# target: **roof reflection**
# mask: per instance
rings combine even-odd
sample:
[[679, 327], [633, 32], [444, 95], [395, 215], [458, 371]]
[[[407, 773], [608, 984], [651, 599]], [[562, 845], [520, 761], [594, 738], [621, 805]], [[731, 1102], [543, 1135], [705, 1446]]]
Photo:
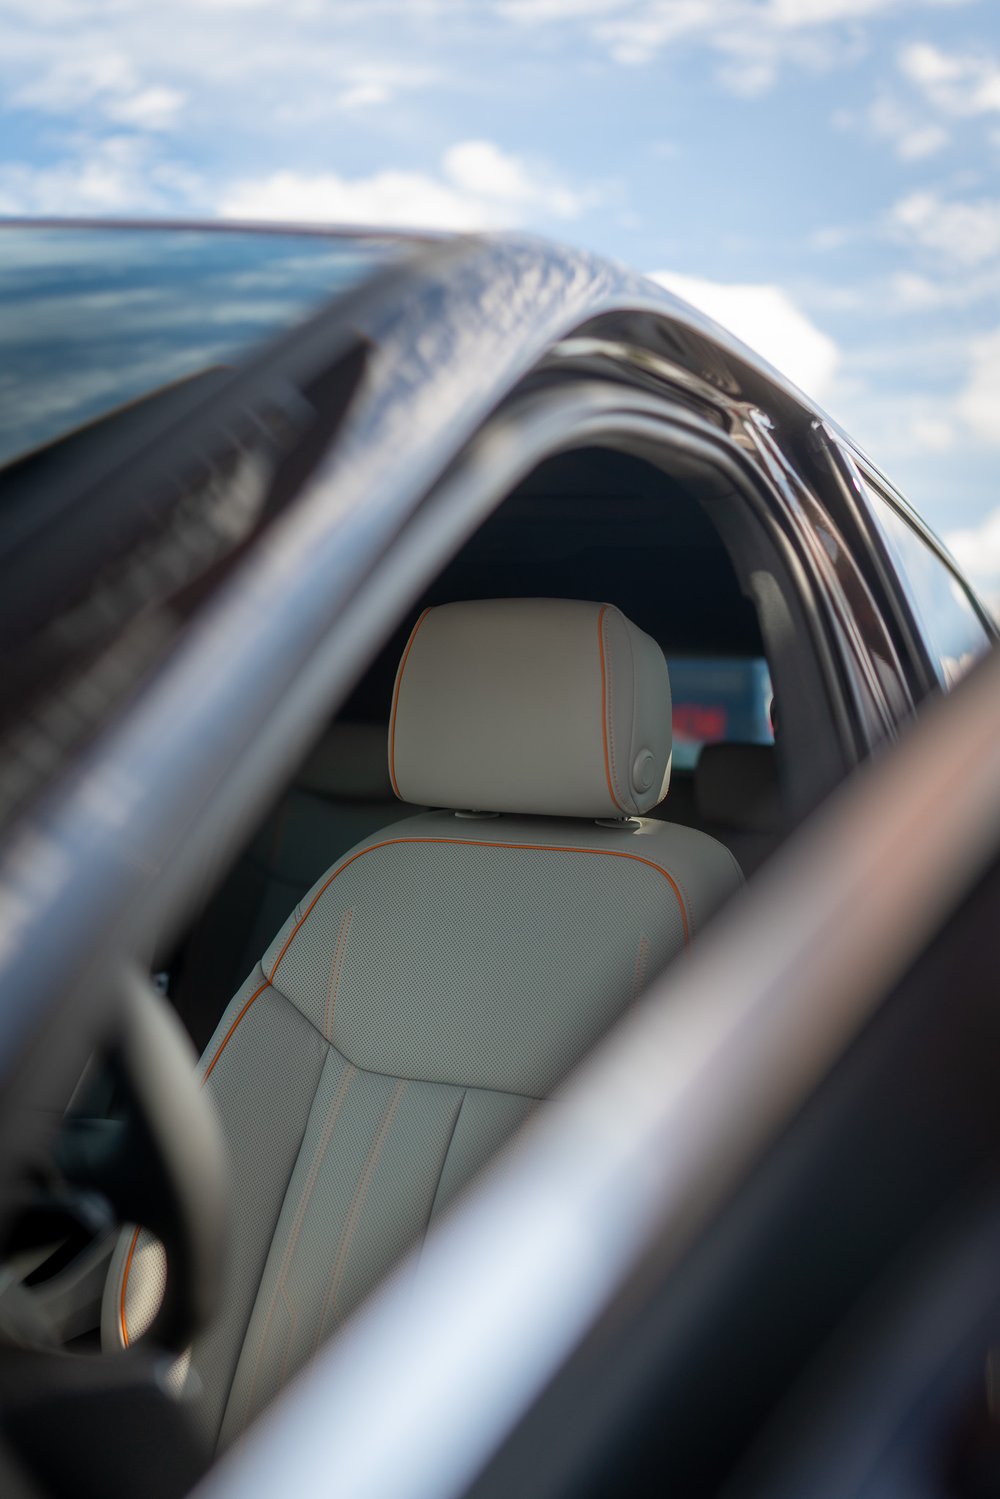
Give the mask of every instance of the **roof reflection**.
[[389, 239], [201, 230], [8, 226], [0, 234], [0, 466], [153, 391], [206, 370], [239, 362], [253, 347], [300, 320], [327, 301], [354, 288], [407, 246]]

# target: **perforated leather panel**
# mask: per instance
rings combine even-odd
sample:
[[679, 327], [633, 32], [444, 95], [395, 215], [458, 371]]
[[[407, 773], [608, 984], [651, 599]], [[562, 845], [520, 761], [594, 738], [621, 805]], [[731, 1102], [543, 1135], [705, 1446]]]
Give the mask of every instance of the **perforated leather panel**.
[[[580, 1056], [741, 880], [729, 851], [690, 829], [638, 820], [624, 828], [516, 818], [468, 820], [441, 813], [404, 819], [345, 856], [301, 901], [226, 1014], [201, 1065], [222, 1116], [230, 1153], [235, 1220], [226, 1290], [213, 1327], [191, 1351], [201, 1421], [228, 1443], [372, 1289], [391, 1263], [422, 1234]], [[113, 1307], [123, 1299], [130, 1338], [151, 1317], [160, 1284], [155, 1258], [137, 1244], [122, 1292], [127, 1249], [123, 1243], [114, 1266], [104, 1333], [111, 1346], [122, 1342]]]
[[[463, 836], [461, 821], [414, 819], [414, 833], [397, 829], [396, 839], [370, 844], [322, 891], [280, 962], [280, 985], [308, 1018], [357, 1066], [388, 1074], [539, 1097], [548, 1094], [567, 1066], [635, 995], [641, 943], [647, 971], [654, 972], [685, 942], [681, 904], [664, 874], [647, 861], [612, 856], [605, 850], [427, 841], [435, 835]], [[287, 927], [268, 951], [265, 968], [277, 960], [289, 935]], [[365, 893], [374, 883], [380, 895], [374, 902]]]

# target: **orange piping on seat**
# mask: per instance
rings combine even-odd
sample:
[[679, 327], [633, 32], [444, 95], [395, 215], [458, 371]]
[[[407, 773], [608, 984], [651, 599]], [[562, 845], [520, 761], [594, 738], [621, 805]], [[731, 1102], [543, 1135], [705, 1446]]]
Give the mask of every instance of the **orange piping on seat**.
[[134, 1231], [127, 1256], [123, 1274], [120, 1301], [120, 1321], [123, 1347], [128, 1348], [129, 1340], [126, 1322], [125, 1302], [127, 1282], [133, 1257], [141, 1227], [137, 1226]]
[[[687, 909], [680, 888], [669, 872], [660, 865], [640, 855], [620, 850], [554, 845], [507, 843], [492, 841], [438, 837], [400, 837], [367, 845], [353, 854], [330, 874], [291, 931], [268, 976], [244, 1004], [227, 1031], [206, 1070], [202, 1082], [204, 1086], [222, 1053], [244, 1017], [260, 994], [271, 985], [278, 968], [294, 938], [322, 896], [337, 877], [360, 857], [378, 849], [401, 844], [427, 844], [505, 849], [513, 851], [548, 852], [567, 854], [592, 854], [627, 859], [645, 865], [662, 875], [671, 887], [678, 904], [685, 947], [689, 946], [691, 938]], [[129, 1346], [125, 1319], [125, 1292], [133, 1254], [140, 1229], [136, 1228], [126, 1262], [121, 1291], [121, 1323], [124, 1346]]]
[[207, 1069], [202, 1079], [202, 1087], [206, 1084], [211, 1073], [232, 1036], [244, 1016], [256, 999], [271, 983], [268, 977], [247, 1000], [230, 1026], [215, 1052]]
[[[563, 853], [586, 853], [630, 859], [654, 869], [665, 877], [675, 894], [680, 912], [685, 945], [690, 942], [690, 930], [686, 906], [679, 887], [668, 871], [655, 862], [640, 855], [620, 850], [587, 848], [568, 845], [549, 845], [493, 842], [483, 840], [437, 837], [401, 837], [366, 845], [354, 853], [333, 871], [320, 888], [290, 933], [268, 976], [268, 982], [273, 982], [277, 970], [296, 935], [322, 896], [337, 877], [361, 856], [377, 849], [399, 844], [423, 843], [475, 847], [487, 847], [531, 852], [540, 851]], [[242, 1017], [242, 1011], [231, 1031]]]
[[603, 622], [609, 606], [602, 604], [598, 619], [598, 628], [601, 680], [602, 737], [605, 771], [608, 789], [613, 805], [620, 811], [624, 812], [614, 790], [611, 774], [607, 726], [607, 677], [603, 633]]
[[401, 660], [394, 687], [391, 711], [389, 743], [389, 770], [392, 787], [397, 797], [403, 801], [396, 779], [394, 765], [394, 752], [395, 730], [398, 702], [402, 679], [410, 652], [417, 632], [430, 610], [430, 606], [423, 611], [417, 620], [410, 635]]

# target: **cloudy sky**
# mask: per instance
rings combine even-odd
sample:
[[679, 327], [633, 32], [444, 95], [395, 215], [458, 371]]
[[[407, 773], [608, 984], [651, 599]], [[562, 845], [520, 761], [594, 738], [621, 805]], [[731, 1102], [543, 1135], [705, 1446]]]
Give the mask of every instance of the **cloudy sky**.
[[1000, 6], [997, 0], [169, 0], [0, 0], [0, 213], [209, 215], [529, 229], [610, 255], [662, 279], [759, 348], [826, 406], [949, 541], [986, 593], [1000, 598]]

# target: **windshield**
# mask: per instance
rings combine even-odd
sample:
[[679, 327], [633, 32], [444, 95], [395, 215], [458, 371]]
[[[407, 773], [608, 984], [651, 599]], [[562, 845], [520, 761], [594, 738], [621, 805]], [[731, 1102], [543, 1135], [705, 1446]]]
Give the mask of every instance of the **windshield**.
[[413, 242], [388, 238], [183, 229], [41, 227], [0, 225], [0, 467], [138, 399], [239, 361], [250, 348], [307, 316], [316, 307], [367, 279], [392, 257], [413, 249]]

